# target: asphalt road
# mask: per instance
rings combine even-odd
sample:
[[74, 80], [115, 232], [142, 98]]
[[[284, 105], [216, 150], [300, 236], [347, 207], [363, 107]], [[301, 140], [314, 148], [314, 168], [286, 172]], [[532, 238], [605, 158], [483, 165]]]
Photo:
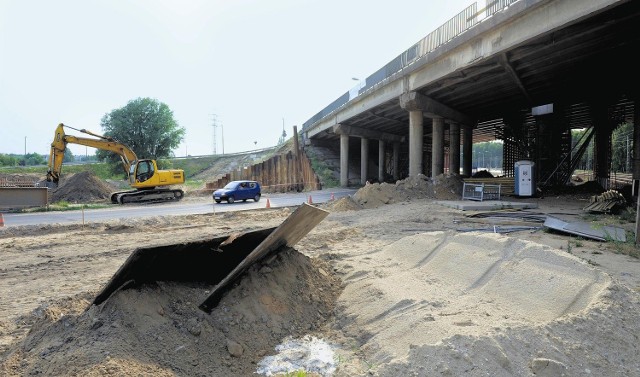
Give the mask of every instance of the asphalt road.
[[267, 199], [271, 208], [296, 206], [309, 201], [314, 204], [323, 203], [331, 200], [332, 194], [335, 200], [354, 194], [357, 189], [348, 189], [338, 188], [334, 190], [324, 190], [298, 193], [264, 194], [258, 203], [251, 200], [229, 204], [225, 202], [216, 204], [211, 197], [210, 202], [205, 198], [201, 201], [195, 202], [186, 200], [178, 202], [164, 203], [115, 205], [109, 208], [66, 211], [61, 211], [26, 213], [2, 213], [5, 227], [13, 226], [82, 223], [106, 221], [123, 218], [139, 218], [170, 215], [178, 215], [216, 213], [231, 211], [239, 211], [266, 208]]

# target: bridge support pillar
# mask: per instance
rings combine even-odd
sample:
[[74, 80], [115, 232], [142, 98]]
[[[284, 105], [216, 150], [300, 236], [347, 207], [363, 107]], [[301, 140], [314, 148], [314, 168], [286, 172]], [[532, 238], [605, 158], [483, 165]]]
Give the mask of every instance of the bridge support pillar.
[[369, 140], [366, 138], [361, 138], [361, 163], [360, 182], [362, 185], [366, 185], [368, 175], [369, 149]]
[[462, 168], [463, 170], [462, 175], [465, 177], [471, 177], [472, 173], [472, 146], [473, 142], [472, 137], [472, 127], [464, 125], [462, 127], [463, 134], [462, 132], [463, 139]]
[[609, 152], [611, 149], [611, 139], [613, 127], [612, 123], [608, 115], [607, 107], [600, 104], [591, 106], [594, 114], [595, 122], [595, 158], [594, 167], [595, 181], [599, 183], [604, 189], [609, 189], [610, 165], [610, 157]]
[[428, 144], [427, 146], [423, 146], [422, 161], [423, 169], [421, 173], [425, 175], [426, 176], [431, 176], [432, 166], [432, 154], [430, 149], [428, 149]]
[[634, 113], [633, 120], [634, 118], [633, 136], [632, 163], [632, 167], [633, 189], [632, 190], [633, 196], [638, 196], [639, 187], [640, 179], [640, 95], [636, 95], [633, 97], [634, 103]]
[[434, 177], [444, 172], [444, 118], [449, 119], [457, 123], [468, 124], [472, 123], [473, 119], [459, 112], [417, 92], [408, 92], [400, 96], [400, 107], [409, 111], [410, 126], [409, 133], [409, 176], [415, 176], [423, 171], [422, 166], [423, 162], [422, 153], [424, 141], [423, 140], [423, 118], [426, 117], [433, 119], [432, 143], [431, 154], [431, 176]]
[[399, 178], [399, 171], [398, 173], [399, 165], [399, 153], [400, 145], [398, 142], [394, 142], [393, 147], [393, 178], [396, 182]]
[[345, 134], [341, 134], [340, 137], [340, 183], [341, 187], [348, 187], [348, 178], [349, 174], [348, 170], [349, 164], [349, 135]]
[[432, 178], [444, 173], [444, 119], [439, 117], [435, 117], [432, 119], [433, 123], [433, 128], [432, 133], [433, 137], [432, 146], [432, 165], [431, 174]]
[[459, 175], [460, 173], [460, 126], [454, 122], [449, 123], [449, 141], [449, 173]]
[[379, 139], [378, 144], [378, 182], [384, 182], [385, 162], [385, 141]]
[[415, 176], [422, 173], [422, 161], [423, 139], [423, 124], [424, 120], [422, 110], [412, 110], [409, 114], [409, 176]]

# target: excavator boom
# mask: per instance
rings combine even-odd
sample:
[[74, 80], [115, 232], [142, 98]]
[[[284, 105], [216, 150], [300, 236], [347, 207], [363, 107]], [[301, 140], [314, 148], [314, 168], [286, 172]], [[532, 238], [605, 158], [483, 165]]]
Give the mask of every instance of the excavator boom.
[[47, 174], [47, 181], [57, 184], [59, 180], [61, 170], [66, 149], [67, 143], [82, 145], [98, 149], [111, 151], [119, 155], [122, 161], [124, 170], [128, 175], [131, 165], [137, 162], [138, 158], [133, 150], [111, 138], [99, 135], [83, 129], [78, 131], [98, 137], [100, 139], [83, 138], [65, 134], [64, 129], [65, 125], [61, 123], [57, 127], [55, 133], [54, 140], [51, 145], [49, 164], [49, 168]]

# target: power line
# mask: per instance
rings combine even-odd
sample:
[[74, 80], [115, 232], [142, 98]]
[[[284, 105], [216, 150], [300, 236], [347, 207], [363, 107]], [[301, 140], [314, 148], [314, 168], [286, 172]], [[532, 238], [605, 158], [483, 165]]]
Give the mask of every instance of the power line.
[[216, 155], [217, 153], [217, 129], [218, 125], [217, 120], [217, 114], [210, 114], [211, 117], [212, 115], [213, 138], [213, 155]]

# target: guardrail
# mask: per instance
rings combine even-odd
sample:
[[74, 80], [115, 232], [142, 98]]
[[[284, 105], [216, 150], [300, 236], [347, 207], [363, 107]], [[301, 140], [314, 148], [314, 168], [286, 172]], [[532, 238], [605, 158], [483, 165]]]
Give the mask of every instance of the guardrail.
[[355, 98], [371, 90], [386, 80], [414, 63], [421, 58], [465, 32], [482, 21], [501, 11], [519, 0], [494, 0], [487, 2], [483, 9], [478, 10], [478, 3], [473, 3], [455, 16], [412, 46], [376, 72], [366, 78], [363, 82], [339, 97], [303, 124], [302, 131], [306, 130], [314, 124], [342, 107]]

